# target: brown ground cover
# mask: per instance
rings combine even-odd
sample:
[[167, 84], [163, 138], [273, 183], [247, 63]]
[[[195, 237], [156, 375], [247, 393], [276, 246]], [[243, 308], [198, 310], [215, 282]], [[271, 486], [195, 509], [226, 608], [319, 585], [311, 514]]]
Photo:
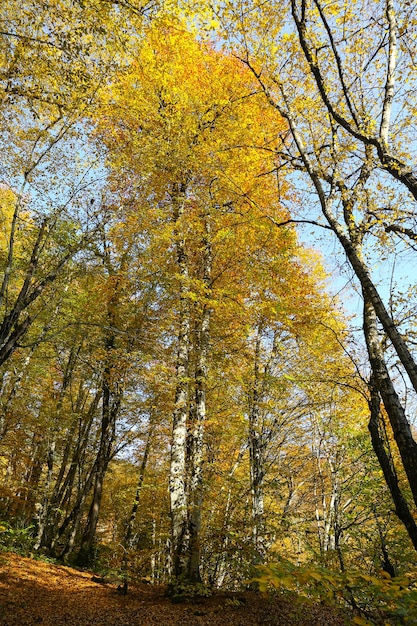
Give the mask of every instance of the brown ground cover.
[[338, 613], [325, 606], [285, 601], [276, 597], [267, 597], [253, 592], [233, 593], [216, 593], [212, 597], [174, 605], [165, 595], [165, 587], [142, 584], [131, 587], [127, 596], [118, 595], [116, 585], [95, 583], [91, 573], [81, 572], [69, 567], [56, 565], [7, 553], [0, 555], [0, 625], [5, 626], [31, 626], [39, 623], [45, 626], [241, 626], [265, 625], [270, 626], [345, 626], [351, 622]]

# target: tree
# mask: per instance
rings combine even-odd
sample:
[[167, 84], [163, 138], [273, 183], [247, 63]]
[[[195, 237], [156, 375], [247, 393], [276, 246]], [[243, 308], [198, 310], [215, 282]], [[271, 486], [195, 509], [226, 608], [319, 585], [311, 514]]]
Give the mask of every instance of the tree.
[[[249, 25], [248, 18], [231, 7], [218, 9], [221, 18], [228, 19], [228, 11], [233, 12], [241, 45], [238, 53], [244, 64], [251, 68], [270, 104], [287, 120], [290, 133], [279, 155], [282, 165], [299, 173], [298, 185], [303, 178], [313, 185], [318, 203], [319, 218], [310, 212], [293, 216], [293, 220], [323, 227], [335, 235], [360, 285], [366, 313], [364, 327], [372, 376], [372, 386], [378, 393], [388, 415], [415, 503], [417, 445], [412, 434], [402, 396], [403, 391], [387, 361], [387, 353], [382, 347], [386, 337], [389, 343], [388, 351], [400, 361], [402, 371], [416, 391], [416, 366], [407, 334], [390, 310], [371, 268], [376, 254], [383, 258], [392, 235], [413, 238], [414, 230], [412, 204], [416, 198], [413, 174], [408, 163], [413, 151], [409, 128], [411, 110], [408, 103], [416, 87], [412, 76], [409, 42], [415, 27], [414, 11], [407, 6], [397, 9], [391, 0], [376, 3], [361, 2], [352, 7], [340, 2], [325, 8], [320, 1], [292, 0], [288, 7], [288, 29], [282, 30], [282, 18], [272, 6], [253, 6], [250, 12], [253, 28]], [[370, 323], [369, 315], [373, 308], [377, 322]], [[400, 105], [393, 115], [395, 101]]]
[[[110, 160], [119, 177], [122, 170], [141, 182], [141, 201], [155, 212], [155, 205], [165, 212], [168, 252], [167, 260], [175, 273], [177, 328], [176, 386], [173, 425], [170, 484], [174, 575], [200, 581], [199, 542], [202, 494], [203, 435], [206, 411], [206, 394], [210, 333], [217, 297], [225, 297], [222, 290], [230, 276], [229, 264], [234, 275], [241, 271], [231, 256], [221, 257], [222, 250], [233, 241], [241, 241], [245, 234], [259, 245], [260, 236], [240, 225], [235, 216], [242, 212], [247, 222], [256, 221], [256, 227], [265, 219], [257, 206], [258, 200], [263, 205], [271, 199], [266, 183], [258, 178], [270, 167], [263, 153], [251, 146], [254, 126], [262, 113], [251, 90], [249, 75], [234, 61], [195, 41], [177, 21], [173, 20], [160, 23], [149, 30], [132, 75], [127, 75], [120, 86], [116, 85], [106, 113], [106, 125], [111, 115], [114, 137], [104, 134], [104, 140], [111, 147]], [[248, 147], [242, 152], [236, 144], [244, 113]], [[244, 160], [247, 168], [238, 173], [235, 159]], [[164, 43], [160, 38], [161, 28], [165, 31]], [[186, 80], [187, 89], [177, 87]], [[252, 107], [247, 107], [245, 102], [254, 100]], [[175, 251], [175, 258], [171, 254], [171, 245]], [[242, 249], [242, 263], [246, 257]]]
[[[286, 194], [286, 183], [281, 184], [281, 198], [276, 198], [276, 180], [271, 174], [276, 168], [277, 132], [284, 132], [284, 122], [275, 116], [247, 70], [239, 62], [216, 51], [211, 45], [196, 41], [179, 20], [170, 17], [155, 21], [148, 30], [133, 67], [114, 84], [97, 117], [97, 137], [107, 146], [111, 187], [120, 197], [119, 216], [126, 222], [126, 237], [132, 227], [140, 238], [149, 260], [153, 251], [158, 250], [157, 271], [169, 292], [174, 314], [170, 339], [175, 347], [175, 381], [170, 479], [173, 568], [174, 577], [200, 582], [201, 520], [204, 486], [202, 477], [206, 423], [210, 402], [208, 381], [219, 375], [213, 359], [213, 342], [218, 342], [218, 353], [229, 349], [231, 337], [221, 345], [221, 328], [246, 350], [258, 332], [259, 340], [254, 358], [255, 379], [263, 367], [258, 357], [275, 334], [269, 357], [262, 356], [262, 364], [286, 351], [285, 335], [295, 337], [301, 326], [323, 322], [322, 293], [318, 286], [319, 264], [310, 279], [301, 267], [312, 259], [299, 250], [293, 229], [276, 229], [273, 223], [289, 217], [279, 204]], [[271, 374], [265, 364], [264, 381], [255, 380], [247, 392], [249, 400], [253, 509], [262, 508], [262, 434], [257, 435], [261, 409], [269, 392]], [[253, 529], [261, 544], [260, 514], [254, 513]], [[262, 125], [263, 141], [258, 141]], [[290, 296], [287, 285], [293, 285]]]
[[[244, 585], [266, 558], [287, 557], [314, 569], [314, 563], [330, 567], [339, 582], [358, 559], [370, 573], [402, 571], [410, 560], [404, 537], [385, 499], [389, 488], [398, 514], [413, 539], [413, 432], [407, 423], [409, 381], [387, 334], [372, 286], [378, 287], [371, 265], [393, 236], [404, 235], [392, 220], [399, 182], [389, 186], [389, 170], [381, 172], [378, 149], [353, 138], [328, 108], [305, 49], [314, 44], [320, 70], [327, 69], [320, 38], [343, 26], [351, 40], [329, 43], [337, 69], [324, 75], [334, 88], [340, 80], [347, 90], [345, 116], [350, 123], [359, 117], [356, 87], [345, 82], [350, 59], [360, 41], [349, 29], [359, 19], [339, 5], [322, 9], [318, 2], [292, 3], [294, 32], [277, 20], [284, 8], [273, 4], [219, 3], [217, 19], [205, 24], [206, 33], [235, 16], [232, 55], [191, 27], [208, 16], [161, 14], [144, 28], [143, 10], [123, 2], [56, 3], [51, 0], [32, 9], [48, 26], [31, 23], [25, 6], [20, 19], [14, 3], [2, 10], [12, 26], [5, 39], [9, 61], [0, 115], [11, 123], [1, 159], [9, 175], [1, 190], [0, 263], [5, 269], [0, 293], [4, 313], [17, 325], [29, 320], [20, 337], [10, 325], [10, 350], [0, 367], [0, 511], [7, 523], [33, 526], [33, 547], [57, 557], [120, 571], [126, 592], [129, 578], [140, 574], [165, 583], [178, 595], [199, 592], [201, 582], [218, 587]], [[357, 349], [336, 299], [329, 298], [321, 257], [300, 245], [293, 223], [307, 222], [338, 238], [362, 281], [365, 344]], [[415, 289], [382, 302], [409, 347], [416, 336], [410, 316]], [[377, 202], [382, 188], [391, 194], [389, 211]], [[379, 27], [370, 18], [365, 32], [376, 33]], [[371, 440], [381, 469], [371, 454]]]
[[[84, 3], [50, 0], [22, 5], [13, 1], [3, 5], [0, 11], [0, 52], [3, 63], [0, 75], [0, 127], [2, 131], [0, 170], [3, 184], [13, 196], [13, 211], [10, 218], [0, 289], [0, 365], [7, 360], [27, 333], [36, 313], [35, 306], [73, 256], [83, 248], [90, 236], [88, 223], [95, 213], [85, 193], [94, 194], [98, 187], [93, 184], [96, 155], [89, 155], [89, 165], [72, 158], [74, 151], [85, 151], [85, 135], [80, 122], [93, 102], [104, 81], [117, 67], [114, 57], [128, 45], [130, 37], [139, 31], [150, 6], [146, 3], [137, 7], [131, 3], [92, 1]], [[31, 237], [27, 238], [25, 256], [18, 256], [17, 237], [21, 229], [31, 230]], [[119, 55], [120, 64], [126, 58]], [[47, 254], [55, 246], [54, 254]]]

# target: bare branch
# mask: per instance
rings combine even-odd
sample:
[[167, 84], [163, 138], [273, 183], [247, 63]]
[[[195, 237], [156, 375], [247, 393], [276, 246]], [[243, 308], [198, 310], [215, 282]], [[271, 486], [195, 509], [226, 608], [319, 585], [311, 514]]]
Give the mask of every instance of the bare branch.
[[406, 235], [409, 238], [415, 241], [417, 241], [417, 233], [409, 228], [404, 227], [400, 225], [395, 224], [391, 224], [389, 225], [385, 225], [385, 232], [390, 233], [388, 232], [393, 232]]
[[340, 82], [345, 99], [353, 120], [357, 128], [359, 127], [359, 123], [357, 118], [355, 110], [350, 98], [348, 88], [345, 82], [341, 58], [337, 49], [335, 41], [328, 22], [321, 6], [319, 0], [314, 0], [318, 10], [329, 39], [336, 63], [337, 68]]

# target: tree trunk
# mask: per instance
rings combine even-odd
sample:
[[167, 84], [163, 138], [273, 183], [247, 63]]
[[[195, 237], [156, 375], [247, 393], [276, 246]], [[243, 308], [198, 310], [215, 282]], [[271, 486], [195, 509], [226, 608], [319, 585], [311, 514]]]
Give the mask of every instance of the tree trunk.
[[398, 395], [395, 390], [386, 365], [383, 350], [379, 338], [374, 307], [364, 293], [364, 331], [373, 377], [373, 383], [377, 388], [382, 399], [388, 416], [413, 496], [417, 506], [417, 445], [412, 436], [411, 429]]
[[84, 483], [78, 492], [76, 500], [70, 513], [66, 517], [57, 531], [51, 544], [54, 548], [56, 544], [64, 535], [70, 528], [70, 539], [69, 539], [59, 555], [59, 558], [63, 558], [72, 552], [74, 544], [75, 535], [82, 516], [85, 502], [93, 484], [96, 470], [96, 463], [94, 463]]
[[[210, 330], [211, 309], [208, 303], [204, 302], [202, 306], [200, 325], [197, 334], [196, 346], [197, 358], [195, 373], [195, 420], [190, 426], [191, 430], [190, 435], [191, 440], [189, 466], [192, 472], [188, 483], [189, 491], [188, 497], [189, 501], [188, 533], [189, 537], [189, 564], [188, 577], [191, 582], [201, 582], [200, 564], [201, 554], [201, 519], [203, 499], [203, 454], [204, 432], [206, 417], [206, 389], [208, 369], [208, 357]], [[203, 244], [203, 268], [204, 300], [209, 297], [211, 285], [212, 256], [210, 215], [205, 215], [205, 234]]]
[[[89, 407], [84, 420], [75, 421], [72, 427], [67, 433], [67, 444], [63, 453], [60, 470], [50, 499], [47, 517], [47, 522], [40, 546], [52, 550], [54, 549], [54, 543], [58, 529], [63, 517], [63, 512], [69, 509], [77, 472], [82, 472], [85, 464], [85, 454], [94, 417], [102, 394], [101, 390], [98, 390]], [[78, 426], [78, 436], [76, 437], [76, 432]], [[77, 406], [74, 413], [78, 413]]]
[[111, 373], [109, 366], [106, 366], [103, 378], [103, 398], [101, 432], [99, 449], [97, 455], [93, 496], [88, 515], [87, 522], [82, 538], [79, 552], [77, 556], [77, 564], [82, 565], [92, 564], [94, 556], [94, 547], [97, 525], [99, 517], [102, 497], [103, 483], [112, 454], [115, 437], [116, 420], [120, 407], [122, 394], [120, 390], [112, 391], [110, 379]]
[[249, 413], [249, 446], [250, 476], [252, 503], [252, 537], [254, 554], [253, 559], [254, 566], [255, 565], [263, 562], [265, 554], [264, 529], [264, 505], [263, 486], [265, 473], [264, 464], [264, 448], [262, 420], [260, 409], [260, 392], [259, 367], [260, 345], [261, 339], [259, 330], [256, 338], [254, 372], [254, 376]]
[[[155, 422], [153, 417], [151, 414], [149, 428], [141, 464], [139, 470], [139, 477], [135, 496], [129, 518], [126, 527], [122, 545], [123, 549], [123, 561], [122, 565], [123, 579], [123, 586], [122, 588], [123, 594], [127, 594], [128, 589], [129, 559], [129, 552], [132, 548], [132, 540], [133, 528], [140, 502], [140, 497], [149, 455], [151, 448], [152, 440], [155, 427]], [[154, 571], [154, 566], [152, 563], [152, 571]]]
[[353, 244], [341, 233], [339, 227], [335, 231], [348, 257], [352, 267], [361, 285], [365, 301], [372, 305], [376, 314], [392, 344], [392, 345], [409, 377], [414, 389], [417, 393], [417, 366], [404, 340], [399, 332], [395, 323], [387, 311], [379, 293], [372, 280], [366, 267], [359, 257]]
[[127, 257], [122, 255], [119, 269], [115, 269], [106, 237], [104, 229], [102, 233], [102, 243], [103, 249], [102, 260], [107, 272], [108, 279], [109, 297], [107, 303], [106, 315], [108, 327], [104, 337], [105, 360], [102, 381], [102, 415], [100, 440], [96, 463], [96, 468], [93, 495], [86, 524], [76, 562], [81, 565], [91, 564], [94, 556], [94, 546], [101, 505], [104, 479], [112, 456], [116, 433], [116, 420], [120, 410], [123, 394], [123, 388], [119, 382], [120, 376], [115, 360], [114, 351], [116, 347], [116, 330], [118, 327], [118, 323], [121, 292], [121, 276], [126, 269]]
[[187, 528], [188, 524], [187, 498], [186, 487], [186, 457], [188, 402], [188, 372], [190, 329], [190, 312], [188, 294], [188, 261], [185, 246], [185, 240], [181, 230], [180, 220], [184, 213], [185, 193], [185, 185], [178, 185], [173, 191], [172, 195], [173, 209], [173, 217], [175, 225], [175, 241], [179, 279], [179, 324], [178, 343], [176, 363], [176, 388], [173, 418], [169, 486], [170, 498], [172, 566], [174, 577], [187, 576], [188, 570], [187, 558], [188, 544]]
[[48, 514], [50, 511], [50, 493], [53, 477], [56, 447], [58, 432], [62, 416], [62, 412], [65, 394], [71, 380], [75, 365], [78, 350], [74, 346], [70, 352], [64, 373], [61, 388], [57, 402], [54, 419], [50, 435], [49, 448], [47, 452], [47, 475], [44, 487], [44, 493], [41, 507], [38, 517], [38, 529], [36, 541], [34, 547], [36, 551], [41, 545], [43, 537], [48, 521]]
[[404, 525], [412, 542], [415, 549], [417, 550], [417, 526], [404, 496], [401, 490], [392, 457], [389, 450], [385, 435], [381, 433], [382, 428], [380, 412], [380, 406], [381, 400], [377, 388], [371, 378], [370, 387], [371, 396], [370, 401], [370, 407], [371, 415], [368, 426], [371, 436], [373, 448], [383, 473], [385, 481], [388, 487], [395, 506], [395, 510], [398, 517]]
[[279, 350], [279, 331], [275, 329], [273, 335], [273, 342], [268, 354], [266, 362], [262, 368], [262, 353], [265, 349], [263, 343], [265, 329], [263, 320], [259, 320], [256, 331], [252, 386], [249, 390], [249, 405], [248, 409], [249, 425], [248, 441], [249, 445], [250, 481], [252, 508], [252, 526], [253, 564], [257, 565], [264, 561], [267, 549], [265, 533], [264, 508], [264, 495], [265, 461], [266, 448], [268, 444], [276, 434], [276, 422], [272, 425], [268, 432], [264, 425], [264, 419], [262, 413], [262, 404], [265, 400], [270, 390], [272, 372], [274, 367]]

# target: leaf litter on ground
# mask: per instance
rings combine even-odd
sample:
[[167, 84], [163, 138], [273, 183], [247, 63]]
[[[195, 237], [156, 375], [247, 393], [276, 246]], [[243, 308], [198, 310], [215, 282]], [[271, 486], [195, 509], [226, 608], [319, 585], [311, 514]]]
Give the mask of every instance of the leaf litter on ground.
[[104, 584], [98, 581], [91, 572], [80, 571], [66, 566], [20, 556], [13, 553], [0, 554], [0, 626], [33, 626], [37, 624], [44, 626], [261, 626], [344, 626], [352, 622], [345, 615], [329, 607], [297, 601], [295, 597], [292, 601], [273, 595], [269, 596], [251, 591], [235, 592], [215, 592], [212, 596], [174, 605], [166, 595], [166, 589], [163, 585], [135, 584], [129, 587], [129, 593], [125, 596], [118, 595], [116, 584]]

